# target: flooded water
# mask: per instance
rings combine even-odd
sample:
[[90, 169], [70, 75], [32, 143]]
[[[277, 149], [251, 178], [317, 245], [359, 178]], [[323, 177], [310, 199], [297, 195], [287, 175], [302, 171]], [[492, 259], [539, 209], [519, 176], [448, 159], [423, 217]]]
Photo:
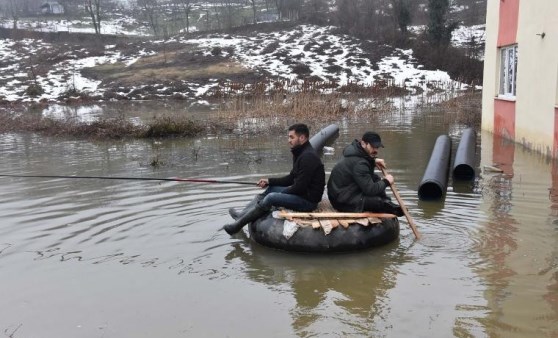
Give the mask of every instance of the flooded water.
[[[438, 134], [450, 134], [454, 151], [463, 126], [449, 125], [434, 113], [429, 117], [402, 116], [385, 120], [341, 123], [341, 134], [333, 144], [334, 154], [324, 156], [326, 171], [330, 171], [345, 146], [368, 129], [380, 131], [386, 148], [381, 151], [423, 238], [417, 242], [403, 217], [400, 239], [387, 246], [357, 253], [329, 255], [305, 255], [271, 250], [252, 243], [246, 235], [232, 238], [219, 228], [231, 220], [226, 210], [246, 204], [260, 190], [247, 185], [75, 179], [0, 178], [0, 274], [0, 330], [6, 337], [314, 337], [331, 336], [400, 337], [557, 337], [558, 329], [558, 166], [538, 155], [484, 133], [477, 134], [477, 180], [468, 184], [450, 182], [443, 202], [419, 202], [416, 191]], [[261, 177], [286, 174], [292, 162], [285, 135], [206, 137], [185, 140], [94, 142], [12, 134], [0, 136], [0, 174], [212, 178], [223, 180], [255, 181]], [[497, 165], [504, 169], [502, 174], [483, 170], [484, 165]]]

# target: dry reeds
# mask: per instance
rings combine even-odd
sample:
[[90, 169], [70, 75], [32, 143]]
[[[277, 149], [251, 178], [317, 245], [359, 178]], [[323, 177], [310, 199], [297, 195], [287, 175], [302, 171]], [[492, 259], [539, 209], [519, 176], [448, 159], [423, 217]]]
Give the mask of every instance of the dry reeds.
[[31, 132], [51, 136], [66, 136], [80, 138], [105, 139], [140, 138], [188, 137], [197, 135], [202, 132], [205, 128], [201, 123], [192, 121], [185, 118], [160, 117], [154, 119], [145, 125], [137, 125], [128, 120], [123, 117], [111, 118], [103, 118], [90, 122], [77, 121], [73, 119], [60, 120], [33, 114], [22, 114], [18, 115], [0, 114], [0, 133], [13, 132]]
[[369, 118], [374, 115], [392, 109], [391, 105], [387, 103], [389, 98], [407, 91], [388, 82], [379, 82], [373, 85], [363, 85], [355, 83], [349, 83], [339, 88], [337, 83], [330, 81], [322, 81], [306, 79], [302, 81], [277, 80], [272, 82], [259, 82], [253, 85], [230, 83], [221, 84], [213, 93], [213, 97], [218, 97], [227, 99], [220, 104], [217, 115], [219, 120], [239, 131], [253, 133], [284, 130], [285, 126], [291, 123], [298, 122], [325, 123], [347, 119]]
[[286, 125], [296, 122], [306, 122], [314, 124], [328, 123], [342, 119], [363, 118], [368, 115], [378, 113], [378, 107], [386, 108], [386, 105], [377, 106], [375, 99], [361, 104], [357, 95], [348, 95], [340, 93], [330, 94], [321, 94], [313, 92], [298, 92], [300, 93], [276, 94], [271, 96], [263, 95], [251, 97], [239, 96], [227, 101], [220, 106], [217, 114], [220, 121], [229, 125], [234, 125], [236, 129], [245, 132], [253, 133], [273, 131], [283, 131]]
[[141, 133], [141, 137], [146, 138], [177, 137], [190, 137], [198, 134], [205, 129], [198, 123], [185, 118], [173, 118], [169, 116], [155, 117], [148, 125], [146, 130]]
[[[260, 84], [246, 91], [246, 85], [229, 85], [227, 93], [238, 92], [222, 99], [215, 114], [209, 114], [204, 121], [195, 121], [183, 116], [161, 116], [141, 125], [136, 124], [123, 116], [115, 118], [101, 118], [92, 122], [84, 122], [73, 119], [61, 120], [28, 113], [13, 114], [8, 111], [0, 112], [0, 133], [11, 132], [31, 132], [47, 135], [102, 139], [139, 138], [188, 137], [199, 135], [205, 131], [213, 134], [232, 133], [251, 134], [284, 132], [286, 126], [296, 122], [301, 122], [317, 127], [321, 125], [350, 121], [368, 121], [386, 117], [402, 108], [394, 107], [392, 97], [396, 87], [389, 84], [365, 87], [352, 84], [352, 90], [345, 92], [330, 90], [326, 82], [291, 82], [277, 81], [271, 84]], [[480, 125], [480, 93], [472, 91], [464, 94], [454, 90], [450, 95], [422, 95], [423, 100], [414, 103], [413, 110], [431, 107], [443, 109], [445, 123], [457, 123], [476, 127]], [[292, 90], [294, 86], [303, 86], [296, 88], [302, 90]], [[226, 92], [222, 86], [222, 93]]]
[[478, 128], [480, 127], [482, 115], [482, 93], [479, 91], [475, 92], [470, 92], [443, 102], [438, 105], [448, 111], [453, 112], [455, 122], [461, 124]]

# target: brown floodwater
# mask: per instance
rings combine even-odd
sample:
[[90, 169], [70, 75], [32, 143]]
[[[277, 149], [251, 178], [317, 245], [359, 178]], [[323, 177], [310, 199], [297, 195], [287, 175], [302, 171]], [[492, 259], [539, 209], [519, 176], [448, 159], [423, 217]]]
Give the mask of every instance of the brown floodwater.
[[[487, 133], [477, 133], [477, 177], [473, 183], [455, 183], [450, 179], [443, 202], [419, 202], [416, 192], [438, 134], [450, 134], [454, 151], [463, 126], [449, 123], [437, 112], [395, 114], [387, 119], [342, 122], [332, 155], [323, 155], [328, 173], [346, 145], [369, 129], [380, 131], [386, 148], [381, 153], [423, 237], [417, 242], [403, 217], [400, 240], [386, 246], [356, 253], [328, 255], [306, 255], [272, 250], [252, 243], [247, 234], [232, 238], [219, 229], [230, 220], [227, 208], [244, 206], [260, 190], [246, 185], [76, 179], [1, 178], [0, 201], [0, 332], [9, 337], [311, 337], [334, 336], [399, 337], [558, 337], [558, 163]], [[17, 134], [0, 135], [0, 174], [162, 177], [179, 177], [250, 181], [273, 175], [282, 175], [290, 170], [291, 160], [285, 135], [240, 136], [236, 135], [153, 141], [86, 141]], [[485, 165], [502, 167], [503, 173], [487, 171]]]

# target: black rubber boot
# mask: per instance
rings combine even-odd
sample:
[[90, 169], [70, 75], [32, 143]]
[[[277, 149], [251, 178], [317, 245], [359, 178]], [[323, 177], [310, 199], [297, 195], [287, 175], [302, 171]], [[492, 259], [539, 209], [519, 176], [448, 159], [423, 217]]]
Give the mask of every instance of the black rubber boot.
[[238, 219], [233, 223], [225, 225], [223, 228], [230, 236], [238, 232], [247, 224], [251, 222], [256, 220], [267, 213], [269, 210], [262, 208], [257, 204], [248, 210]]
[[239, 219], [239, 218], [249, 210], [260, 201], [264, 197], [260, 194], [258, 194], [244, 207], [240, 210], [235, 208], [229, 208], [228, 211], [230, 216], [235, 220]]
[[398, 205], [394, 203], [389, 200], [385, 200], [380, 197], [366, 197], [364, 200], [364, 210], [373, 212], [395, 214], [398, 218], [404, 215], [402, 208]]
[[265, 197], [261, 194], [257, 194], [253, 199], [253, 200], [248, 203], [243, 209], [239, 211], [238, 209], [233, 208], [229, 208], [228, 212], [231, 217], [235, 220], [237, 220], [255, 205]]
[[228, 211], [230, 216], [235, 220], [236, 220], [242, 216], [245, 212], [248, 209], [246, 208], [242, 209], [244, 210], [238, 210], [234, 208], [229, 208]]
[[404, 213], [401, 207], [401, 206], [398, 205], [390, 201], [386, 201], [388, 202], [384, 202], [384, 208], [385, 208], [387, 213], [395, 214], [397, 217], [401, 217], [404, 216]]

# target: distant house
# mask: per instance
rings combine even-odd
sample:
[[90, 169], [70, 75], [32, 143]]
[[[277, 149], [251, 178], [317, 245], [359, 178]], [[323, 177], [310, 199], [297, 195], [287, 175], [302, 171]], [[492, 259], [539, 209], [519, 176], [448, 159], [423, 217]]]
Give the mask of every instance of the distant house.
[[488, 0], [486, 20], [486, 45], [484, 66], [482, 124], [483, 129], [490, 131], [495, 135], [523, 144], [528, 148], [558, 158], [558, 21], [555, 16], [558, 11], [558, 0]]
[[42, 4], [41, 7], [41, 12], [44, 14], [64, 14], [64, 7], [56, 1], [48, 1]]

